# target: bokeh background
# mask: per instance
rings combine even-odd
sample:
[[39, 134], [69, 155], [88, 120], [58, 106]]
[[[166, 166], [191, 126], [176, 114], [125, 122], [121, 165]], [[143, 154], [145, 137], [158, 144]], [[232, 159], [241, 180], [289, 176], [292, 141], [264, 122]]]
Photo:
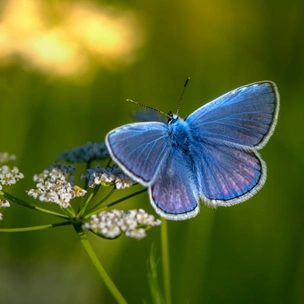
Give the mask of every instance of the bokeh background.
[[[202, 205], [200, 214], [196, 218], [183, 222], [168, 222], [173, 303], [304, 303], [304, 202], [303, 198], [304, 146], [304, 2], [299, 0], [279, 1], [275, 2], [262, 0], [232, 1], [165, 0], [159, 1], [78, 1], [0, 0], [0, 151], [17, 154], [16, 164], [27, 177], [7, 192], [29, 201], [24, 191], [33, 187], [32, 176], [52, 164], [59, 152], [90, 142], [102, 142], [106, 133], [113, 128], [131, 121], [131, 115], [138, 107], [124, 100], [130, 98], [165, 111], [175, 111], [185, 78], [191, 76], [179, 115], [184, 117], [203, 104], [236, 87], [260, 80], [273, 80], [278, 86], [281, 97], [281, 106], [278, 124], [274, 135], [261, 153], [268, 166], [268, 178], [265, 186], [255, 197], [235, 207], [212, 210]], [[96, 272], [80, 244], [72, 228], [67, 227], [27, 233], [0, 234], [0, 303], [115, 303]], [[159, 281], [162, 285], [160, 229], [154, 227], [143, 241], [137, 241], [122, 237], [112, 242], [93, 236], [89, 237], [102, 263], [129, 303], [154, 303], [149, 291], [147, 275], [147, 261], [154, 243], [159, 261]], [[5, 210], [1, 227], [18, 227], [39, 225], [56, 221], [52, 217], [33, 212], [12, 204], [11, 208]], [[120, 209], [141, 208], [153, 213], [147, 195], [143, 194], [120, 205]], [[117, 192], [116, 197], [123, 197], [135, 190]]]

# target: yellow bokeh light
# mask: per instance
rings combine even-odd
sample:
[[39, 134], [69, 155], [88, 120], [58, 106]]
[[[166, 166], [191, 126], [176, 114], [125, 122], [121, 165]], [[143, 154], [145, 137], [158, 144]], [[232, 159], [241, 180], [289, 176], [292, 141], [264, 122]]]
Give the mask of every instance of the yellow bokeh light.
[[[3, 6], [0, 22], [0, 63], [7, 63], [17, 57], [22, 59], [26, 65], [49, 75], [72, 77], [86, 73], [98, 62], [101, 67], [112, 68], [131, 62], [137, 49], [143, 44], [143, 36], [134, 13], [119, 11], [113, 8], [103, 7], [87, 3], [54, 2], [53, 5], [43, 6], [43, 2], [36, 0], [7, 0]], [[49, 16], [56, 16], [56, 22]]]
[[75, 74], [81, 73], [85, 71], [87, 66], [87, 58], [81, 54], [80, 50], [71, 42], [67, 38], [62, 30], [55, 28], [38, 36], [34, 36], [22, 43], [22, 52], [24, 56], [32, 65], [38, 69], [43, 69], [45, 72], [53, 74], [55, 73], [61, 76], [72, 76]]

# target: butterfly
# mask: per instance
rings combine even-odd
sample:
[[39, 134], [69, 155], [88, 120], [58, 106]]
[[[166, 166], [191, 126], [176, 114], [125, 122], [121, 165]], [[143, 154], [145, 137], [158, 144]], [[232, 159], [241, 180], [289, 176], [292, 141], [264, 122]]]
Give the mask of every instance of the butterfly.
[[168, 123], [156, 122], [143, 122], [127, 124], [110, 131], [106, 136], [105, 142], [111, 157], [128, 176], [148, 189], [151, 204], [159, 215], [169, 220], [183, 220], [191, 218], [197, 215], [199, 211], [199, 201], [202, 200], [211, 207], [224, 206], [231, 206], [246, 201], [258, 192], [263, 186], [266, 180], [266, 165], [257, 151], [264, 147], [273, 133], [277, 122], [279, 109], [279, 95], [276, 85], [270, 81], [262, 81], [240, 87], [221, 96], [197, 109], [184, 120], [177, 115], [169, 113]]

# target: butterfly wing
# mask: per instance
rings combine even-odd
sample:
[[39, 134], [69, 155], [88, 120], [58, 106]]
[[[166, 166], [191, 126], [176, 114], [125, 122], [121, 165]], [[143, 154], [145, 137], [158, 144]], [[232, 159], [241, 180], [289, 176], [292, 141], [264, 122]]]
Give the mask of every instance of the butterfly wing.
[[210, 139], [220, 143], [225, 142], [229, 144], [253, 147], [260, 149], [265, 145], [272, 134], [276, 125], [279, 107], [279, 95], [275, 84], [268, 81], [254, 83], [241, 87], [226, 94], [203, 106], [194, 112], [186, 119], [198, 140], [203, 139]]
[[219, 206], [231, 206], [242, 202], [250, 198], [262, 188], [266, 180], [266, 165], [257, 152], [253, 150], [241, 150], [222, 145], [216, 145], [203, 143], [199, 143], [196, 147], [197, 151], [195, 161], [197, 175], [201, 198], [209, 205], [214, 207]]
[[152, 182], [164, 160], [168, 157], [169, 151], [168, 132], [168, 128], [166, 124], [157, 122], [147, 122], [143, 123], [135, 123], [126, 125], [115, 129], [108, 133], [106, 137], [106, 144], [112, 159], [121, 167], [123, 171], [131, 177], [131, 178], [145, 186], [149, 186]]
[[279, 96], [275, 84], [271, 82], [259, 82], [239, 88], [220, 97], [195, 111], [187, 119], [193, 138], [193, 145], [195, 164], [197, 174], [200, 196], [208, 204], [214, 206], [230, 206], [247, 200], [262, 188], [266, 179], [266, 166], [256, 150], [262, 148], [267, 142], [274, 130], [277, 120], [279, 105]]
[[176, 220], [184, 220], [195, 216], [199, 211], [199, 204], [198, 206], [199, 195], [197, 187], [197, 183], [195, 175], [192, 170], [192, 161], [184, 151], [175, 147], [171, 149], [170, 153], [166, 160], [163, 164], [153, 183], [149, 188], [150, 201], [158, 214], [167, 219]]

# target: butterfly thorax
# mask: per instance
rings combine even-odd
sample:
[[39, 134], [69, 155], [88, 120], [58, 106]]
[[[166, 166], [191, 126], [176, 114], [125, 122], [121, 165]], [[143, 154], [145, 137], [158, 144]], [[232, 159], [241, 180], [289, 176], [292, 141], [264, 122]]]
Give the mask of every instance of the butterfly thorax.
[[185, 151], [190, 151], [190, 147], [192, 142], [192, 136], [190, 131], [189, 124], [181, 118], [175, 114], [174, 114], [171, 121], [169, 121], [168, 126], [169, 130], [169, 134], [173, 147], [178, 147]]

